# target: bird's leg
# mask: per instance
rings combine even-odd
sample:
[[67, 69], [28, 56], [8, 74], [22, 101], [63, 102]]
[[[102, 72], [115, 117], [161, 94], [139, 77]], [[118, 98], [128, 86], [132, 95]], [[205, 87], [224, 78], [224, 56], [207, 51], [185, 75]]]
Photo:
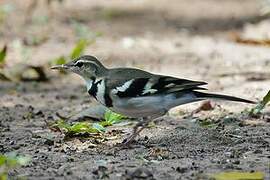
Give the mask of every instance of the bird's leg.
[[133, 132], [128, 138], [124, 139], [123, 144], [127, 145], [131, 143], [139, 134], [149, 123], [152, 119], [150, 118], [141, 118], [141, 120], [137, 123], [133, 129]]

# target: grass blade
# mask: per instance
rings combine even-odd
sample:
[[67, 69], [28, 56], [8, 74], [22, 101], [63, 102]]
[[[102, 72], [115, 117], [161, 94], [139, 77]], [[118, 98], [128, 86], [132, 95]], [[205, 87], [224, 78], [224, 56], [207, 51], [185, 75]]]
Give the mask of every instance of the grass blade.
[[269, 103], [270, 99], [270, 89], [267, 94], [264, 96], [263, 100], [258, 103], [255, 107], [251, 109], [250, 113], [251, 115], [255, 115], [260, 114], [267, 104]]
[[7, 52], [7, 47], [6, 44], [0, 52], [0, 64], [4, 64]]
[[72, 51], [70, 57], [72, 59], [74, 59], [82, 55], [84, 51], [88, 44], [88, 41], [84, 39], [79, 40], [78, 42]]

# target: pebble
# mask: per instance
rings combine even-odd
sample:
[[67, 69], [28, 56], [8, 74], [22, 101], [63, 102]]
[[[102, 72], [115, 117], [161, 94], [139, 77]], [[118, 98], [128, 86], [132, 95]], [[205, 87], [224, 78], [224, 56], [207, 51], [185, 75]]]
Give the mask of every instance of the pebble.
[[176, 171], [180, 173], [184, 173], [187, 172], [188, 168], [186, 167], [178, 167], [177, 166]]

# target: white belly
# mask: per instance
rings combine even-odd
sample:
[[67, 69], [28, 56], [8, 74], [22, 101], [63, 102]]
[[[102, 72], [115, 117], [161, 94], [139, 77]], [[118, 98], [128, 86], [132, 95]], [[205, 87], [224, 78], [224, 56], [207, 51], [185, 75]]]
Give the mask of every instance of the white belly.
[[163, 105], [162, 100], [161, 98], [153, 97], [138, 97], [134, 98], [128, 98], [120, 99], [113, 104], [112, 110], [121, 114], [126, 115], [126, 116], [135, 118], [151, 116], [161, 114], [159, 115], [163, 115], [166, 112]]
[[153, 116], [157, 117], [160, 116], [164, 115], [168, 110], [176, 106], [194, 101], [194, 97], [190, 96], [191, 95], [183, 96], [180, 98], [175, 98], [174, 94], [166, 94], [168, 95], [158, 96], [148, 96], [129, 98], [118, 98], [113, 101], [113, 106], [111, 109], [114, 111], [127, 116], [135, 118]]

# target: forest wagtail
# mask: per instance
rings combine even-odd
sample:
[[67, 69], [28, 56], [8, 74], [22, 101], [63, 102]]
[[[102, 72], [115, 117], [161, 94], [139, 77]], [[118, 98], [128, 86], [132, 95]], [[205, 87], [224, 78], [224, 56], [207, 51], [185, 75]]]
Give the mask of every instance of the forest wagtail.
[[59, 69], [73, 72], [81, 76], [85, 81], [88, 93], [96, 99], [97, 101], [113, 111], [132, 118], [137, 118], [140, 120], [134, 128], [133, 134], [123, 142], [126, 144], [132, 141], [149, 122], [154, 119], [163, 116], [172, 108], [180, 105], [204, 100], [210, 98], [249, 103], [256, 103], [252, 101], [236, 97], [218, 94], [214, 94], [202, 92], [200, 91], [208, 89], [200, 86], [208, 84], [200, 81], [195, 81], [168, 76], [160, 75], [133, 68], [106, 68], [95, 56], [85, 55], [75, 59], [68, 63], [51, 67], [51, 69]]

